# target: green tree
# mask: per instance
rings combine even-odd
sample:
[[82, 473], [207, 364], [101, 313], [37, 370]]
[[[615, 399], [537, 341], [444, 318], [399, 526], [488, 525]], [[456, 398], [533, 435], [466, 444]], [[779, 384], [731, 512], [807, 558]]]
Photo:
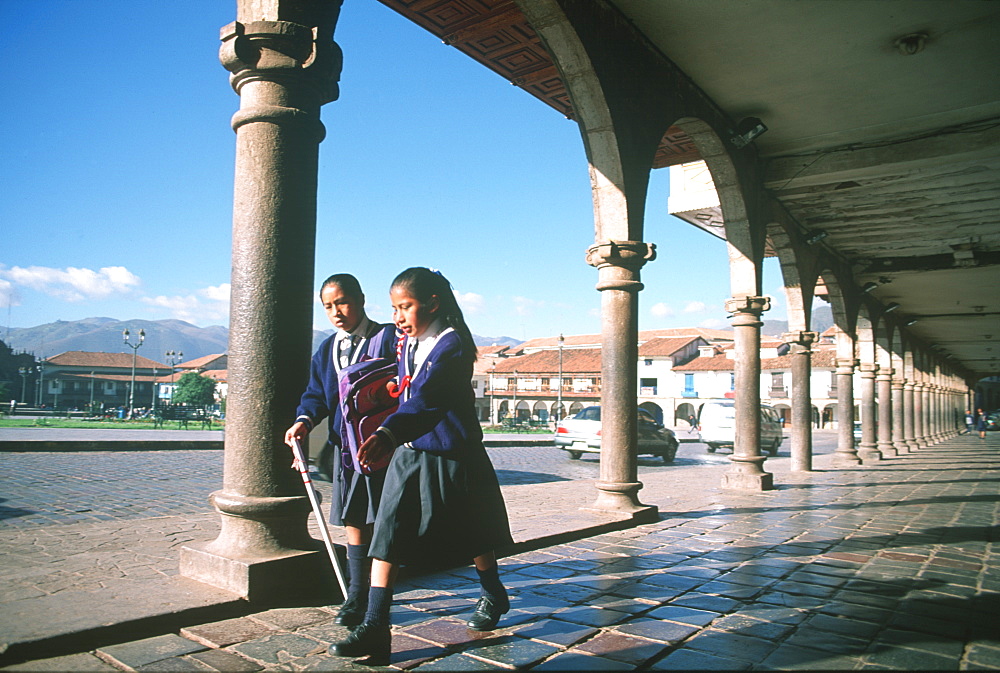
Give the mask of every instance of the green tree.
[[189, 372], [182, 375], [178, 381], [172, 397], [172, 403], [179, 404], [208, 405], [214, 403], [215, 381], [194, 372]]

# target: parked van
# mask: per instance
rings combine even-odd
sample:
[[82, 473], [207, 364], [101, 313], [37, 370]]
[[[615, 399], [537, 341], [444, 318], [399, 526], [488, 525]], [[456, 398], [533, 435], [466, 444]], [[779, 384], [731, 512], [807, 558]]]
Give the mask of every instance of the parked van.
[[[706, 401], [700, 409], [698, 420], [701, 441], [707, 445], [707, 451], [711, 453], [721, 448], [733, 449], [735, 437], [735, 404], [732, 398]], [[781, 420], [774, 408], [761, 404], [760, 409], [760, 445], [762, 452], [766, 452], [773, 456], [777, 454], [783, 439]]]

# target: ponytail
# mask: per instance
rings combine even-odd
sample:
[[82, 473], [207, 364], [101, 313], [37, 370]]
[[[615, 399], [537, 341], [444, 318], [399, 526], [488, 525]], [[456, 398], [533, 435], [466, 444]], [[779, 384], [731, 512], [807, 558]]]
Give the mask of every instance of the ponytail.
[[414, 297], [423, 303], [429, 302], [432, 296], [437, 296], [439, 304], [438, 315], [446, 325], [452, 327], [458, 335], [466, 352], [470, 354], [470, 361], [477, 360], [477, 348], [454, 293], [451, 284], [439, 271], [421, 267], [412, 267], [400, 273], [392, 283], [391, 288], [404, 288]]

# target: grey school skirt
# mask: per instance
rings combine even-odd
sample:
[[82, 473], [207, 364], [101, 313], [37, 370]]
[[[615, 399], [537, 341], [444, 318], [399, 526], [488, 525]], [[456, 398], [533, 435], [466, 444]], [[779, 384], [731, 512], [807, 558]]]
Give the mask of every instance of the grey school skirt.
[[513, 544], [505, 505], [495, 471], [482, 444], [477, 443], [465, 450], [440, 454], [402, 447], [397, 448], [387, 469], [370, 549], [370, 556], [396, 564], [439, 567], [468, 564], [475, 557]]

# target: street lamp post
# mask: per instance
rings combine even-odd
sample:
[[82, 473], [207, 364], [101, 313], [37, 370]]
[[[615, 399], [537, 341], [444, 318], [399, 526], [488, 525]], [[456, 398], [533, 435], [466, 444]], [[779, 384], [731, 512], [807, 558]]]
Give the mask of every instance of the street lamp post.
[[172, 404], [172, 397], [176, 384], [176, 383], [173, 379], [175, 375], [175, 365], [183, 360], [183, 352], [170, 350], [165, 353], [165, 356], [171, 368], [171, 377], [170, 400]]
[[37, 397], [36, 406], [40, 408], [44, 401], [44, 365], [40, 363], [37, 367], [37, 370], [39, 374]]
[[560, 333], [558, 340], [558, 358], [559, 366], [558, 377], [557, 400], [556, 423], [560, 421], [563, 415], [562, 402], [563, 372], [563, 354], [564, 336]]
[[20, 399], [21, 403], [26, 403], [26, 380], [28, 375], [31, 371], [31, 367], [19, 367], [18, 372], [22, 379], [22, 394]]
[[124, 344], [133, 350], [131, 377], [131, 384], [129, 392], [128, 405], [128, 411], [127, 418], [131, 419], [133, 412], [134, 393], [135, 387], [135, 377], [137, 350], [142, 346], [145, 336], [144, 330], [140, 329], [138, 336], [138, 341], [135, 343], [130, 342], [130, 333], [127, 328], [123, 330], [123, 340]]
[[513, 372], [514, 377], [513, 387], [512, 410], [513, 418], [513, 422], [515, 426], [517, 425], [519, 420], [517, 412], [517, 388], [518, 384], [517, 377], [517, 371], [516, 368]]

